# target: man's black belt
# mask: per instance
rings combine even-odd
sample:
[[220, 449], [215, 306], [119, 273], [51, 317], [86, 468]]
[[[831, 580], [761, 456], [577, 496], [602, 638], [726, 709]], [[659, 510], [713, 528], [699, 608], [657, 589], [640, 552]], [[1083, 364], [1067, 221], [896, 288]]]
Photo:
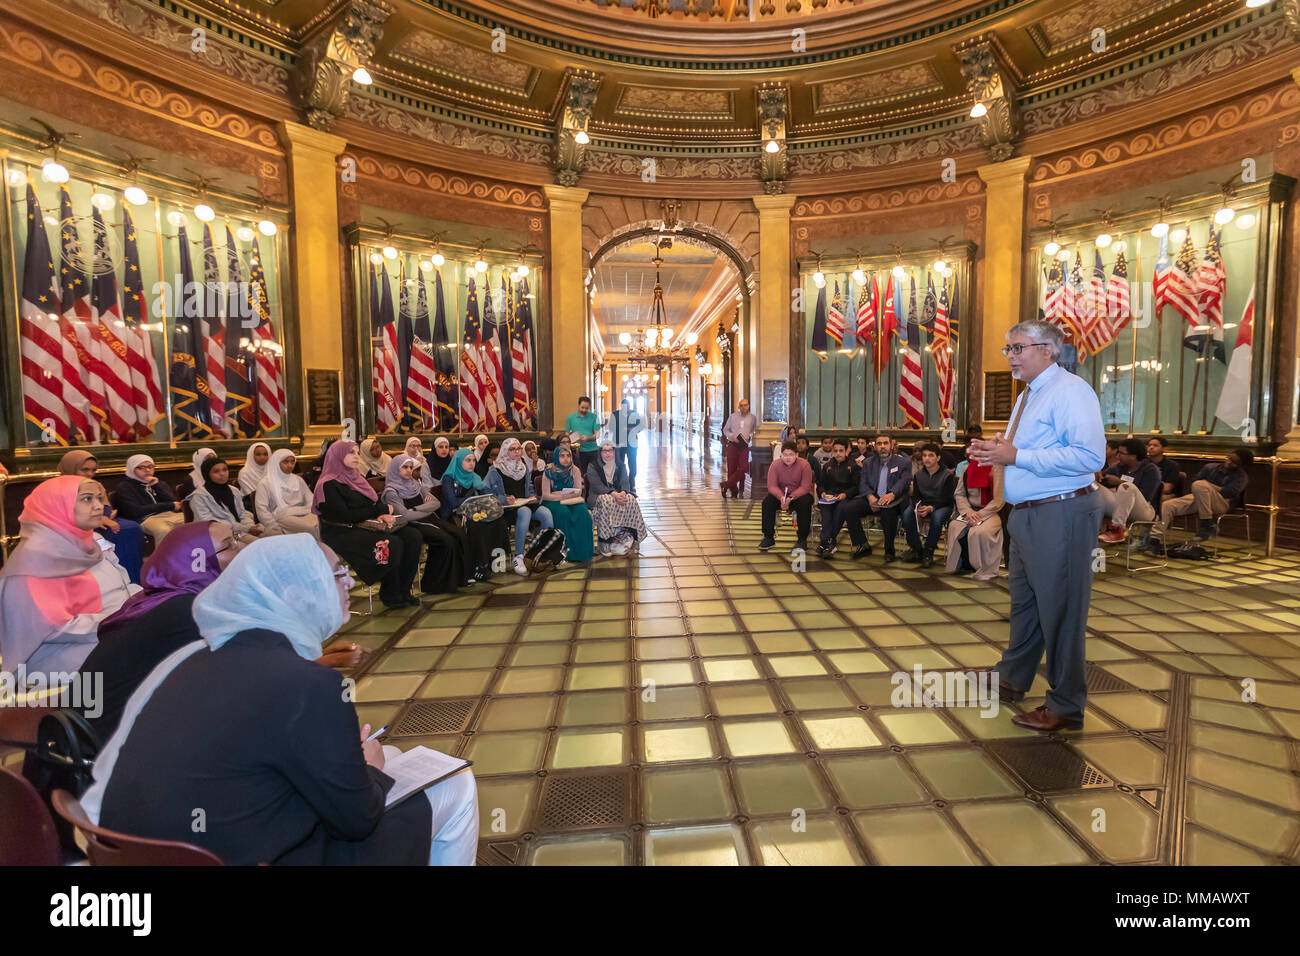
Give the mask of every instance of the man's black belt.
[[1013, 510], [1021, 509], [1070, 499], [1083, 496], [1091, 493], [1098, 488], [1095, 482], [1089, 485], [1070, 492], [1044, 498], [1021, 502], [1013, 505]]

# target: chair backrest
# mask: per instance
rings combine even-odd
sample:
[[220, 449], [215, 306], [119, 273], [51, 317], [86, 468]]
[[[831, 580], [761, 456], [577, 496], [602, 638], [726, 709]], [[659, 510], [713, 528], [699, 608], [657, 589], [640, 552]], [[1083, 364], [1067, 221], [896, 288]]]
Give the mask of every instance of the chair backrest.
[[77, 799], [65, 790], [57, 790], [51, 795], [55, 811], [82, 833], [87, 842], [87, 855], [94, 866], [222, 866], [222, 861], [210, 851], [193, 845], [179, 842], [138, 837], [106, 829], [91, 823]]
[[53, 819], [34, 786], [26, 779], [9, 769], [0, 766], [0, 866], [58, 866], [61, 862], [61, 850]]

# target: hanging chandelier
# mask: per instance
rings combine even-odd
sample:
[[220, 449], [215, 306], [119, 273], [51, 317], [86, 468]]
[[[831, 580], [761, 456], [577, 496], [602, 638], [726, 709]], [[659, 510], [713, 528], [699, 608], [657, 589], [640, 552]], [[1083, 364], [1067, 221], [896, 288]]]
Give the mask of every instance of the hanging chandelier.
[[652, 368], [658, 371], [670, 366], [674, 362], [688, 361], [686, 350], [697, 343], [698, 337], [695, 332], [687, 332], [684, 336], [676, 337], [674, 330], [668, 321], [661, 282], [661, 269], [663, 262], [659, 242], [655, 243], [654, 263], [656, 267], [656, 278], [648, 324], [631, 332], [619, 333], [619, 341], [628, 351], [628, 363], [637, 368]]

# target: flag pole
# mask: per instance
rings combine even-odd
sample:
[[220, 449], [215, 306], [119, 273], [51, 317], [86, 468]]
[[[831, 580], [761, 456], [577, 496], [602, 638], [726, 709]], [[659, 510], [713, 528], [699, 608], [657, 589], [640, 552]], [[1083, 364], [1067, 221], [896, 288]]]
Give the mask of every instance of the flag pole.
[[[1179, 388], [1178, 403], [1179, 420], [1176, 434], [1185, 434], [1185, 430], [1183, 424], [1182, 404], [1184, 392], [1185, 364], [1186, 348], [1180, 348]], [[1193, 392], [1195, 391], [1195, 380], [1193, 386]]]
[[1198, 356], [1194, 368], [1194, 376], [1190, 391], [1190, 398], [1187, 409], [1186, 424], [1187, 431], [1191, 431], [1197, 387], [1199, 383], [1202, 361]]
[[838, 429], [838, 358], [839, 352], [837, 349], [832, 356], [832, 429]]
[[[1132, 290], [1130, 285], [1129, 322], [1132, 328], [1132, 351], [1130, 373], [1130, 392], [1129, 433], [1131, 438], [1136, 431], [1135, 412], [1137, 328], [1133, 312], [1133, 301]], [[1135, 232], [1135, 275], [1141, 276], [1140, 250], [1141, 232]], [[1141, 306], [1142, 300], [1142, 287], [1140, 277], [1136, 300]]]
[[1210, 355], [1212, 351], [1213, 331], [1211, 322], [1211, 330], [1206, 333], [1205, 346], [1202, 350], [1205, 354], [1202, 361], [1204, 368], [1204, 373], [1202, 385], [1203, 391], [1202, 427], [1198, 434], [1208, 434], [1208, 391], [1211, 368], [1211, 360]]

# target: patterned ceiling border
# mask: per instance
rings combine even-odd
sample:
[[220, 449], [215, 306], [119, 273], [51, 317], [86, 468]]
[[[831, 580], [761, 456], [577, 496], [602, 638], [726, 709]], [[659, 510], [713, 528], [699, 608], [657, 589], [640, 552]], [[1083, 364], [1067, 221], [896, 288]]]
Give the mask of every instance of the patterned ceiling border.
[[[697, 152], [692, 155], [655, 157], [655, 174], [657, 179], [681, 179], [726, 181], [751, 180], [757, 183], [760, 171], [760, 159], [757, 149], [751, 148], [743, 151], [749, 155], [701, 155]], [[588, 148], [584, 171], [613, 176], [622, 176], [639, 181], [644, 169], [643, 163], [644, 153], [630, 154]]]
[[540, 190], [511, 184], [506, 184], [399, 162], [349, 150], [344, 155], [355, 159], [360, 174], [375, 179], [428, 189], [436, 193], [468, 198], [532, 212], [546, 209], [545, 197]]
[[[941, 93], [944, 87], [930, 64], [931, 59], [907, 65], [901, 70], [894, 69], [873, 71], [830, 80], [815, 80], [807, 82], [812, 92], [815, 114], [839, 113], [899, 102], [928, 94]], [[923, 69], [931, 81], [899, 89], [897, 92], [866, 96], [845, 102], [825, 103], [825, 89], [835, 84], [846, 85], [858, 81], [887, 76], [895, 79], [900, 73], [913, 68]]]
[[978, 176], [968, 174], [953, 182], [874, 191], [847, 196], [838, 196], [797, 201], [791, 214], [793, 220], [879, 212], [928, 203], [963, 201], [975, 196], [983, 196], [984, 186]]
[[1199, 112], [1166, 124], [1155, 130], [1147, 130], [1053, 158], [1036, 161], [1028, 180], [1032, 184], [1042, 183], [1102, 168], [1150, 158], [1176, 149], [1190, 142], [1237, 131], [1244, 127], [1277, 121], [1280, 114], [1300, 110], [1300, 87], [1289, 81], [1241, 102], [1231, 103], [1211, 111]]
[[969, 123], [926, 136], [907, 139], [899, 138], [895, 141], [835, 150], [803, 151], [790, 150], [790, 175], [792, 179], [922, 161], [929, 159], [934, 161], [982, 149], [983, 144], [979, 127]]
[[26, 29], [0, 21], [0, 59], [9, 60], [86, 91], [106, 96], [159, 117], [235, 141], [279, 158], [284, 154], [275, 130], [271, 125], [251, 120], [240, 114], [226, 111], [209, 102], [194, 100], [183, 94], [135, 77], [115, 65], [97, 64], [88, 55], [68, 46], [56, 45]]
[[[648, 88], [644, 84], [622, 82], [620, 86], [617, 103], [614, 110], [615, 115], [683, 121], [690, 120], [717, 122], [735, 121], [735, 91], [722, 89], [666, 88], [662, 89]], [[670, 99], [670, 94], [680, 94], [684, 97], [693, 93], [713, 93], [722, 94], [726, 104], [725, 108], [712, 110], [696, 109], [675, 109], [659, 107], [628, 105], [628, 99], [643, 89]]]
[[[1054, 46], [1039, 21], [1027, 27], [1026, 31], [1041, 54], [1047, 58], [1078, 48], [1088, 46], [1091, 42], [1091, 30], [1076, 35]], [[1147, 19], [1176, 5], [1180, 0], [1161, 0], [1127, 16], [1123, 16], [1118, 21], [1104, 22], [1100, 19], [1103, 15], [1099, 11], [1092, 17], [1093, 25], [1104, 28], [1108, 34], [1128, 27]], [[1086, 0], [1072, 6], [1070, 10], [1087, 5], [1092, 13], [1100, 5], [1099, 0]], [[1113, 0], [1123, 7], [1132, 7], [1132, 0]]]
[[[401, 48], [414, 36], [428, 35], [428, 30], [406, 35], [397, 46], [388, 51], [386, 55], [397, 61], [416, 68], [425, 70], [449, 80], [515, 97], [529, 97], [537, 85], [540, 69], [510, 57], [509, 62], [528, 69], [528, 75], [523, 84], [518, 86], [489, 80], [458, 70], [449, 68], [431, 60], [422, 58], [410, 52], [403, 52]], [[481, 51], [467, 50], [473, 54]]]

